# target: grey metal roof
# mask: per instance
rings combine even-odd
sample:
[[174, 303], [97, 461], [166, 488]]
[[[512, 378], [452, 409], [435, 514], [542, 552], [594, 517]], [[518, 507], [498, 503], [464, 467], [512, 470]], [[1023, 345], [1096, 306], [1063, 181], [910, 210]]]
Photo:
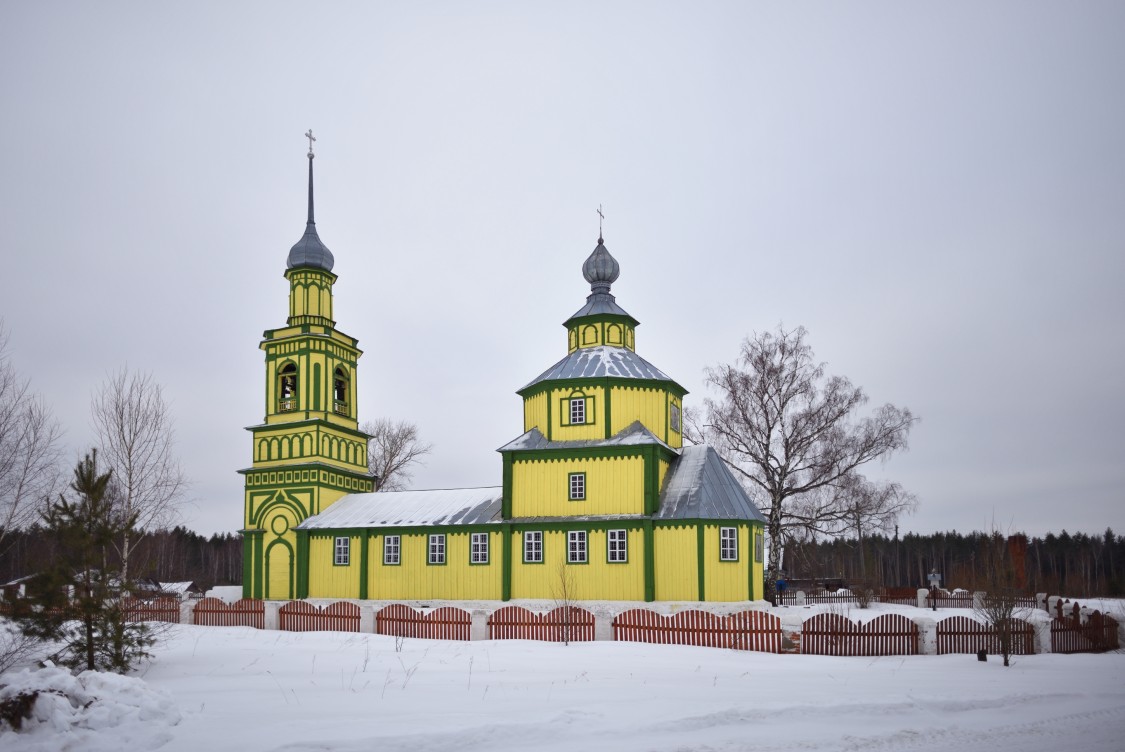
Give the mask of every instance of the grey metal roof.
[[315, 222], [309, 221], [303, 236], [290, 250], [287, 261], [287, 268], [306, 267], [313, 267], [331, 271], [334, 265], [334, 257], [320, 239], [316, 231]]
[[589, 316], [604, 314], [616, 315], [626, 317], [636, 324], [637, 320], [617, 304], [613, 295], [607, 292], [595, 292], [588, 295], [586, 304], [565, 321], [563, 325], [568, 325], [576, 319]]
[[306, 267], [313, 267], [331, 271], [334, 264], [334, 257], [320, 239], [316, 230], [314, 216], [313, 171], [313, 155], [310, 149], [309, 158], [308, 214], [306, 230], [301, 238], [290, 250], [287, 261], [287, 268]]
[[609, 439], [574, 440], [566, 441], [549, 441], [538, 428], [533, 428], [521, 436], [498, 449], [499, 452], [525, 450], [558, 449], [625, 446], [658, 444], [672, 451], [676, 451], [646, 428], [640, 421], [635, 421]]
[[620, 276], [620, 266], [605, 246], [603, 238], [599, 236], [597, 245], [595, 249], [583, 264], [583, 274], [585, 278], [595, 292], [603, 291], [608, 292], [612, 283]]
[[659, 509], [653, 519], [695, 519], [752, 520], [766, 523], [765, 518], [715, 450], [705, 445], [685, 447], [669, 469], [661, 492]]
[[472, 488], [367, 493], [346, 495], [326, 510], [303, 521], [297, 528], [310, 530], [323, 529], [399, 527], [462, 524], [466, 525], [499, 522], [501, 517], [502, 487]]
[[543, 381], [563, 379], [608, 377], [669, 381], [675, 381], [643, 358], [627, 348], [607, 346], [576, 349], [549, 369], [523, 387], [520, 392]]

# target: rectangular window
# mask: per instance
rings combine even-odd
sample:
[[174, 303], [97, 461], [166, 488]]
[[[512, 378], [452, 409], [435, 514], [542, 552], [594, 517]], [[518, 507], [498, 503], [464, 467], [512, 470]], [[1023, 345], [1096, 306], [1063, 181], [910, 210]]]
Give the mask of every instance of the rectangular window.
[[334, 549], [334, 564], [340, 566], [346, 566], [349, 564], [350, 552], [350, 537], [336, 537]]
[[720, 561], [738, 561], [737, 536], [737, 528], [731, 527], [720, 527]]
[[400, 536], [396, 535], [389, 535], [384, 537], [384, 565], [400, 565]]
[[764, 546], [763, 535], [761, 530], [755, 530], [754, 547], [754, 562], [759, 563], [763, 562]]
[[568, 563], [587, 563], [587, 535], [586, 531], [568, 531], [568, 550], [567, 559]]
[[609, 530], [607, 533], [607, 560], [611, 563], [622, 563], [627, 562], [627, 543], [626, 530], [622, 529], [620, 530]]
[[583, 500], [586, 498], [585, 477], [585, 473], [571, 473], [569, 476], [569, 500]]
[[488, 533], [471, 533], [471, 542], [470, 563], [475, 564], [487, 564], [489, 560], [489, 537]]
[[543, 533], [540, 531], [524, 531], [524, 563], [543, 563]]
[[570, 414], [570, 425], [586, 424], [586, 402], [585, 398], [572, 398], [569, 400]]
[[670, 407], [670, 426], [673, 431], [680, 433], [681, 431], [681, 411], [679, 405], [673, 403]]
[[431, 534], [429, 537], [429, 548], [428, 563], [435, 565], [445, 564], [446, 536], [443, 534]]

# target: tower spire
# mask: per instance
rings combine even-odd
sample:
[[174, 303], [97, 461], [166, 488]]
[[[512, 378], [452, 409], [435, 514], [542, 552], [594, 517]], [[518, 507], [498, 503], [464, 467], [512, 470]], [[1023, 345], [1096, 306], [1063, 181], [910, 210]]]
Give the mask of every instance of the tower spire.
[[604, 243], [603, 236], [603, 226], [604, 214], [602, 208], [602, 206], [599, 202], [599, 206], [597, 210], [597, 213], [599, 217], [599, 230], [598, 243], [599, 245]]
[[308, 224], [315, 224], [314, 213], [314, 194], [313, 171], [313, 161], [314, 157], [313, 144], [316, 140], [310, 128], [304, 136], [309, 140], [309, 149], [308, 153], [309, 165], [308, 211]]

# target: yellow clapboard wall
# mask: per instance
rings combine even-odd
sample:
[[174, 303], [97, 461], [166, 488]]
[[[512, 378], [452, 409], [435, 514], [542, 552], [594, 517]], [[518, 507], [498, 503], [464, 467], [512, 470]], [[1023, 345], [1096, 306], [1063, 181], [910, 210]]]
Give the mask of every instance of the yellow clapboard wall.
[[[644, 510], [644, 461], [642, 456], [555, 460], [516, 460], [512, 467], [512, 515], [517, 518], [522, 517], [628, 514], [641, 514]], [[586, 499], [570, 501], [570, 473], [585, 473]]]

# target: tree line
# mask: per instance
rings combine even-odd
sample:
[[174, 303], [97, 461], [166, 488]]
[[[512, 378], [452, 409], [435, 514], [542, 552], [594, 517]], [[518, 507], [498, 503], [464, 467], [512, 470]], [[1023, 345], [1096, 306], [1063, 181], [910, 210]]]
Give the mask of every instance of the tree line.
[[973, 532], [965, 534], [954, 531], [925, 535], [910, 533], [901, 536], [877, 534], [860, 539], [853, 537], [826, 539], [791, 540], [784, 546], [784, 574], [793, 579], [841, 579], [848, 583], [863, 583], [873, 587], [925, 587], [927, 575], [934, 569], [941, 575], [943, 585], [949, 588], [982, 589], [993, 574], [995, 548], [1000, 542], [1015, 570], [1015, 582], [1026, 593], [1042, 592], [1077, 597], [1125, 597], [1125, 538], [1108, 529], [1102, 535], [1064, 531], [1031, 538], [1021, 533], [1004, 536], [994, 532]]
[[[142, 532], [130, 543], [132, 579], [153, 579], [158, 582], [178, 582], [193, 581], [205, 589], [219, 585], [238, 585], [242, 579], [242, 540], [236, 533], [218, 534], [206, 537], [179, 525], [173, 528]], [[0, 582], [7, 582], [45, 570], [58, 555], [58, 540], [40, 524], [28, 528], [9, 532], [0, 553]], [[121, 569], [120, 548], [112, 545], [107, 551], [107, 565], [113, 572]]]

